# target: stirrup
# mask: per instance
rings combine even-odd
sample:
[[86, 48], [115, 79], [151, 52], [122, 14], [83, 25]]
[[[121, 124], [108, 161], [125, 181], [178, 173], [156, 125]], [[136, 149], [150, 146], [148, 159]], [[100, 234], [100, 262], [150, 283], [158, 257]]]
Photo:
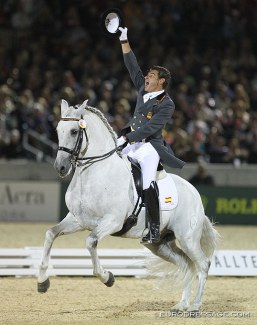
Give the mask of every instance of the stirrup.
[[158, 227], [155, 225], [151, 225], [149, 230], [147, 234], [141, 239], [140, 243], [144, 244], [149, 243], [156, 243], [160, 241], [160, 236], [159, 227]]
[[150, 229], [146, 235], [142, 237], [140, 242], [141, 244], [152, 243], [150, 231]]

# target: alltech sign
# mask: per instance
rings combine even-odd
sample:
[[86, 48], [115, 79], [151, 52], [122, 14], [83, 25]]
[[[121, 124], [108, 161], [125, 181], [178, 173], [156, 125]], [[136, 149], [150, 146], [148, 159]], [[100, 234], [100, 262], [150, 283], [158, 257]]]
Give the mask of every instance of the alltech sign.
[[257, 250], [220, 250], [215, 252], [212, 259], [211, 265], [209, 271], [209, 275], [220, 276], [257, 276]]

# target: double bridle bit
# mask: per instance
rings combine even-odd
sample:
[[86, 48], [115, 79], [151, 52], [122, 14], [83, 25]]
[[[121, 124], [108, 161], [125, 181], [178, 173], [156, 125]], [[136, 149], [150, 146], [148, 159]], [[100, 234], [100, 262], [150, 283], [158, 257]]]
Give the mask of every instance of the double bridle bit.
[[[88, 136], [85, 128], [80, 127], [74, 149], [70, 149], [65, 147], [62, 147], [58, 146], [58, 150], [64, 151], [70, 154], [71, 156], [71, 162], [73, 166], [84, 166], [88, 167], [97, 162], [105, 159], [109, 157], [117, 151], [117, 147], [110, 151], [105, 154], [99, 156], [85, 157], [79, 157], [83, 140], [83, 135], [85, 135], [87, 143], [86, 147], [85, 148], [82, 153], [84, 156], [87, 151], [89, 144]], [[74, 117], [61, 118], [61, 121], [78, 121], [78, 123], [84, 117], [82, 115], [81, 118], [72, 118]]]

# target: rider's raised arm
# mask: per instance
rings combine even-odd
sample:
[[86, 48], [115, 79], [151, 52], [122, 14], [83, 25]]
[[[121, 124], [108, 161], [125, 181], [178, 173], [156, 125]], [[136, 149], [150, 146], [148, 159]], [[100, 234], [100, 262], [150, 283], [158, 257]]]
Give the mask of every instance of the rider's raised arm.
[[140, 67], [139, 66], [136, 58], [130, 46], [127, 36], [127, 28], [121, 28], [120, 26], [119, 30], [121, 31], [121, 34], [119, 38], [120, 40], [123, 54], [125, 66], [126, 66], [129, 72], [131, 79], [138, 90], [144, 85], [145, 79]]
[[121, 33], [120, 37], [119, 37], [122, 49], [123, 54], [126, 54], [130, 52], [131, 50], [131, 49], [128, 39], [127, 34], [128, 30], [125, 26], [125, 28], [119, 27], [119, 29], [121, 32]]

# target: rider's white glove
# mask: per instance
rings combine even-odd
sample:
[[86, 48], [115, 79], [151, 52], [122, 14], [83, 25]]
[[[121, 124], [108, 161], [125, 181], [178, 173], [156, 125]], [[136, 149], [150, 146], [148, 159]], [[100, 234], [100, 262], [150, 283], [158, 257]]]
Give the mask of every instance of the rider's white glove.
[[118, 138], [117, 141], [117, 147], [119, 147], [123, 145], [124, 144], [126, 144], [124, 143], [128, 141], [122, 136]]
[[119, 38], [120, 41], [126, 41], [127, 39], [127, 34], [128, 30], [125, 26], [125, 28], [120, 27], [118, 28], [121, 32], [121, 34]]

